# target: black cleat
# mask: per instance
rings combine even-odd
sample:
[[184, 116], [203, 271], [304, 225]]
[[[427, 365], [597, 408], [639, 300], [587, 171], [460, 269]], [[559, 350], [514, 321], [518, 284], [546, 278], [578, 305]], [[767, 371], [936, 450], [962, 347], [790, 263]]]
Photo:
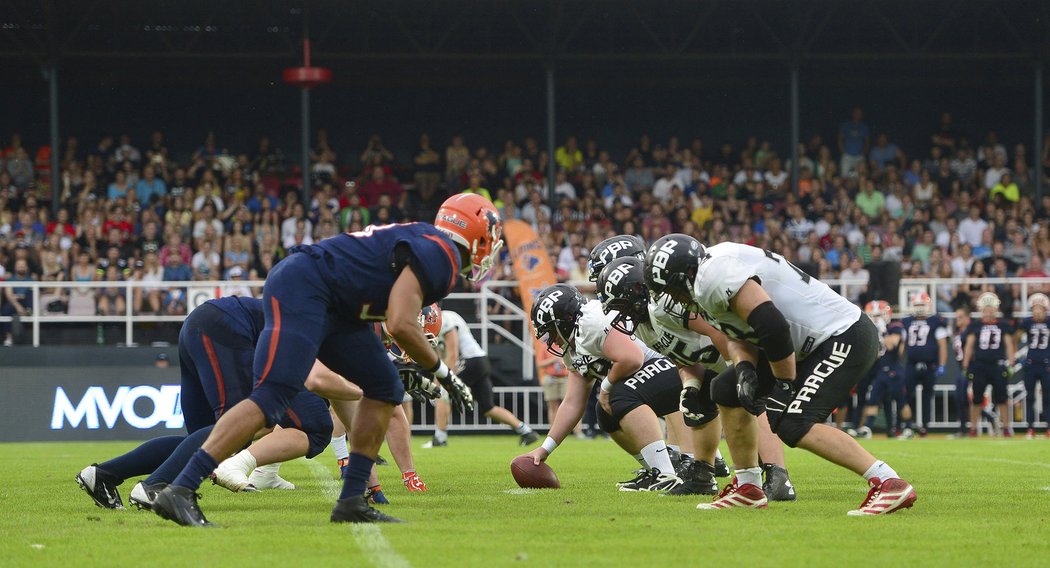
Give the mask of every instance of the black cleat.
[[672, 448], [668, 446], [666, 450], [669, 458], [673, 467], [676, 472], [680, 469], [683, 458], [688, 458], [679, 451]]
[[124, 508], [117, 486], [120, 482], [115, 476], [97, 467], [97, 464], [92, 464], [79, 472], [75, 478], [78, 484], [94, 501], [97, 506], [104, 508], [119, 510]]
[[152, 504], [151, 510], [164, 519], [173, 521], [182, 526], [211, 527], [215, 525], [208, 521], [199, 507], [197, 500], [200, 496], [194, 490], [180, 486], [170, 485], [157, 494]]
[[520, 435], [519, 446], [525, 447], [533, 444], [539, 441], [541, 437], [536, 433], [531, 431]]
[[616, 485], [618, 488], [626, 485], [633, 484], [637, 483], [649, 475], [649, 470], [643, 467], [631, 472], [636, 476], [632, 479], [627, 481], [617, 482]]
[[765, 481], [763, 484], [763, 489], [769, 501], [794, 501], [797, 497], [794, 487], [790, 480], [788, 471], [784, 468], [774, 464], [762, 464], [765, 475]]
[[380, 466], [388, 466], [389, 464], [390, 463], [381, 456], [377, 454], [375, 462], [375, 465]]
[[635, 481], [622, 484], [618, 487], [620, 492], [641, 492], [646, 491], [650, 492], [669, 491], [674, 489], [683, 483], [681, 479], [673, 473], [664, 474], [657, 468], [652, 468]]
[[728, 465], [724, 459], [719, 457], [715, 459], [715, 462], [713, 466], [715, 471], [715, 477], [720, 478], [727, 478], [731, 476], [730, 471]]
[[367, 523], [403, 523], [402, 520], [389, 516], [370, 506], [365, 495], [338, 500], [331, 514], [330, 522]]
[[140, 510], [151, 510], [153, 502], [154, 502], [158, 493], [169, 485], [163, 482], [155, 484], [148, 485], [143, 482], [139, 482], [134, 487], [129, 495], [129, 504], [134, 506]]
[[715, 471], [712, 465], [702, 461], [697, 461], [684, 456], [683, 463], [686, 459], [690, 460], [678, 472], [678, 476], [683, 480], [682, 484], [669, 490], [666, 495], [678, 496], [689, 495], [716, 495], [718, 490], [717, 482], [714, 475]]

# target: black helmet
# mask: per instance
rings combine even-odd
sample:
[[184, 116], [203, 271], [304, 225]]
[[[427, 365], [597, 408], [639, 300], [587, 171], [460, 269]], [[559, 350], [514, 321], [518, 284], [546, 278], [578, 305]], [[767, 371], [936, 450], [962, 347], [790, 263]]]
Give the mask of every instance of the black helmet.
[[565, 284], [557, 284], [548, 287], [541, 291], [536, 297], [532, 307], [530, 316], [537, 339], [545, 342], [549, 353], [559, 357], [564, 356], [564, 346], [568, 344], [574, 332], [581, 313], [582, 306], [587, 302], [575, 287]]
[[706, 254], [703, 247], [695, 238], [682, 234], [671, 234], [663, 237], [654, 242], [647, 252], [644, 265], [646, 285], [654, 301], [661, 302], [667, 314], [677, 317], [685, 317], [695, 306], [692, 291], [692, 286], [696, 276], [700, 260]]
[[588, 279], [592, 282], [596, 282], [602, 269], [614, 259], [625, 257], [635, 257], [643, 260], [645, 256], [645, 246], [641, 238], [633, 235], [619, 235], [604, 240], [591, 251], [588, 262]]
[[611, 325], [622, 333], [631, 334], [637, 325], [649, 320], [648, 308], [649, 296], [645, 281], [643, 260], [631, 256], [618, 258], [609, 263], [600, 273], [597, 283], [597, 293], [606, 314], [614, 310], [618, 312]]

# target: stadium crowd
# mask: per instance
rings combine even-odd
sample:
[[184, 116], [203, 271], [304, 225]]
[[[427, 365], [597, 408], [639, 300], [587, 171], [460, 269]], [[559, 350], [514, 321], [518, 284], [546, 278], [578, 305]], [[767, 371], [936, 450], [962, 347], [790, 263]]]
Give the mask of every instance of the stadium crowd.
[[[338, 153], [321, 129], [309, 156], [314, 192], [309, 204], [300, 201], [301, 172], [264, 136], [255, 148], [226, 148], [213, 132], [194, 151], [170, 151], [160, 130], [142, 145], [124, 134], [85, 144], [70, 136], [59, 149], [25, 147], [16, 132], [0, 144], [0, 278], [10, 281], [233, 281], [262, 279], [288, 248], [379, 223], [432, 219], [443, 198], [455, 192], [475, 192], [491, 198], [507, 219], [524, 219], [542, 236], [563, 280], [585, 280], [587, 251], [604, 238], [621, 233], [636, 234], [650, 242], [669, 232], [687, 233], [706, 243], [744, 242], [777, 252], [817, 277], [869, 280], [872, 267], [891, 265], [905, 277], [1047, 276], [1050, 271], [1050, 194], [1036, 200], [1034, 180], [1050, 167], [1050, 138], [1039, 157], [1021, 143], [1007, 148], [992, 131], [973, 138], [957, 129], [946, 112], [923, 148], [900, 148], [890, 132], [872, 132], [858, 107], [833, 135], [816, 134], [798, 145], [799, 164], [790, 163], [791, 151], [755, 137], [711, 146], [698, 138], [657, 141], [644, 134], [627, 154], [614, 156], [597, 140], [567, 136], [553, 156], [558, 174], [552, 189], [544, 176], [551, 158], [534, 137], [507, 141], [502, 148], [472, 147], [464, 136], [454, 136], [444, 148], [422, 133], [413, 156], [397, 156], [374, 134], [359, 154]], [[126, 300], [118, 287], [93, 290], [47, 290], [40, 304], [47, 313], [123, 314]], [[940, 313], [967, 306], [984, 290], [996, 291], [1009, 314], [1019, 294], [1015, 287], [973, 284], [939, 287], [935, 299]], [[185, 314], [185, 291], [157, 287], [136, 288], [132, 308], [135, 313]], [[13, 287], [2, 293], [2, 315], [25, 315], [30, 308], [27, 288]], [[59, 205], [53, 215], [49, 161], [51, 151], [60, 151]], [[850, 300], [896, 299], [896, 290], [849, 288]], [[791, 191], [791, 171], [798, 169], [798, 192]], [[3, 341], [12, 343], [8, 324]]]

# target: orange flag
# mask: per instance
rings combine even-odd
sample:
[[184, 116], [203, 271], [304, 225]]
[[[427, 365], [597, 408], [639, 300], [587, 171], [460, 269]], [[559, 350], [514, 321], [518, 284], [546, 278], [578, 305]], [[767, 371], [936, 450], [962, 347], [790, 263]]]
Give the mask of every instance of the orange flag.
[[[503, 233], [513, 265], [513, 271], [519, 283], [519, 290], [526, 315], [531, 314], [531, 309], [536, 296], [545, 288], [557, 283], [552, 262], [543, 243], [529, 224], [520, 220], [508, 220], [504, 222]], [[538, 371], [542, 367], [544, 362], [549, 362], [553, 356], [547, 352], [545, 344], [535, 339], [535, 333], [530, 320], [529, 326], [534, 342], [534, 351]]]

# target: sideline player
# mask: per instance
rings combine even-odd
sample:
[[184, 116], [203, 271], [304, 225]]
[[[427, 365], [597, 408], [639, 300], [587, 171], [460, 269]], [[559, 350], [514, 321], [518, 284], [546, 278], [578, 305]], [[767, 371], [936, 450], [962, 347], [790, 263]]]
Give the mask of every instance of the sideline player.
[[290, 254], [270, 271], [263, 292], [266, 325], [257, 348], [254, 364], [255, 387], [250, 396], [222, 417], [201, 449], [197, 451], [177, 479], [157, 496], [153, 510], [164, 518], [189, 526], [209, 525], [196, 501], [195, 490], [218, 462], [242, 447], [261, 426], [274, 423], [287, 407], [291, 397], [302, 388], [302, 380], [316, 358], [341, 376], [356, 379], [364, 394], [351, 428], [351, 453], [342, 491], [330, 517], [333, 522], [398, 522], [370, 506], [363, 494], [395, 405], [403, 403], [404, 386], [384, 347], [368, 323], [386, 320], [388, 331], [407, 354], [447, 389], [456, 405], [474, 406], [470, 391], [438, 357], [417, 323], [422, 307], [448, 295], [460, 274], [476, 281], [490, 273], [502, 245], [502, 226], [498, 212], [488, 200], [475, 194], [458, 194], [447, 199], [439, 210], [433, 226], [422, 223], [380, 226], [332, 237], [313, 245], [292, 247]]
[[[906, 414], [903, 365], [905, 333], [903, 325], [898, 321], [892, 321], [892, 308], [888, 302], [881, 300], [867, 302], [864, 312], [876, 325], [880, 332], [881, 340], [879, 358], [871, 372], [872, 378], [866, 393], [863, 424], [857, 431], [857, 437], [867, 439], [872, 438], [874, 425], [880, 406], [884, 405], [886, 409], [886, 421], [887, 437], [893, 438], [896, 434], [897, 420], [894, 411], [894, 403], [898, 413]], [[905, 420], [911, 419], [908, 415]]]
[[[444, 353], [443, 360], [449, 368], [456, 369], [459, 377], [472, 391], [477, 409], [482, 415], [510, 427], [519, 437], [519, 444], [524, 447], [539, 441], [539, 436], [525, 423], [508, 410], [494, 404], [493, 386], [491, 380], [491, 366], [487, 355], [474, 337], [462, 316], [452, 310], [442, 310], [441, 315], [441, 328], [437, 338], [439, 353]], [[447, 429], [451, 412], [449, 402], [441, 398], [435, 401], [435, 432], [432, 440], [425, 448], [447, 446], [448, 433]]]
[[1005, 420], [1005, 424], [996, 424], [994, 428], [1006, 437], [1012, 436], [1011, 419], [1009, 412], [1007, 384], [1015, 358], [1016, 352], [1012, 327], [1006, 319], [998, 317], [1000, 302], [998, 296], [991, 292], [984, 292], [977, 298], [977, 307], [981, 314], [981, 319], [970, 324], [965, 344], [963, 365], [972, 388], [972, 402], [970, 412], [970, 437], [977, 437], [979, 421], [987, 387], [991, 386], [993, 404], [997, 405], [1000, 421]]
[[947, 436], [951, 438], [965, 438], [969, 436], [970, 383], [967, 377], [966, 369], [963, 365], [964, 357], [964, 350], [969, 331], [971, 316], [968, 309], [960, 308], [955, 311], [953, 342], [953, 349], [959, 369], [955, 384], [954, 399], [960, 423], [958, 434]]
[[658, 417], [665, 416], [670, 420], [681, 420], [679, 409], [680, 379], [673, 363], [638, 341], [611, 327], [613, 316], [604, 314], [599, 300], [587, 301], [574, 286], [558, 284], [546, 288], [538, 294], [530, 315], [537, 339], [544, 342], [552, 355], [560, 356], [571, 369], [567, 391], [561, 407], [542, 446], [526, 454], [537, 464], [545, 460], [570, 433], [582, 416], [593, 384], [600, 379], [601, 385], [596, 411], [600, 427], [641, 464], [644, 471], [634, 479], [618, 484], [620, 491], [670, 491], [682, 483], [672, 464]]
[[[933, 301], [925, 291], [913, 294], [911, 301], [914, 315], [903, 318], [901, 322], [904, 328], [907, 360], [906, 377], [910, 410], [913, 415], [921, 413], [922, 423], [918, 425], [918, 433], [921, 438], [926, 436], [933, 409], [934, 387], [938, 379], [945, 374], [948, 357], [948, 339], [950, 335], [947, 321], [935, 313]], [[909, 424], [902, 432], [904, 437], [910, 437], [914, 430]], [[921, 407], [917, 398], [917, 388], [922, 385], [922, 396]]]
[[841, 401], [871, 367], [878, 355], [878, 330], [859, 308], [777, 254], [746, 245], [727, 242], [706, 248], [690, 236], [675, 234], [659, 238], [648, 250], [645, 263], [647, 286], [673, 317], [695, 312], [733, 339], [728, 343], [737, 378], [722, 376], [712, 384], [711, 398], [719, 405], [737, 476], [712, 503], [702, 503], [697, 508], [765, 507], [767, 499], [759, 485], [756, 415], [766, 412], [771, 428], [790, 447], [800, 447], [866, 478], [871, 488], [860, 508], [848, 512], [850, 516], [887, 514], [912, 505], [916, 499], [915, 490], [884, 462], [875, 458], [848, 434], [824, 422]]
[[[206, 438], [217, 420], [230, 408], [248, 396], [252, 382], [250, 370], [256, 342], [263, 327], [262, 301], [251, 298], [230, 296], [205, 302], [186, 317], [180, 330], [179, 345], [181, 384], [180, 398], [187, 434], [158, 437], [143, 443], [132, 451], [107, 461], [84, 468], [76, 477], [78, 483], [102, 508], [124, 508], [117, 487], [127, 479], [141, 475], [150, 476], [134, 486], [129, 497], [130, 502], [141, 508], [149, 508], [156, 494], [171, 482]], [[321, 433], [331, 428], [327, 405], [313, 393], [301, 393], [293, 398], [289, 409], [278, 422], [284, 429], [275, 434], [295, 447], [296, 454], [314, 457], [328, 445], [327, 435]], [[332, 398], [360, 398], [360, 389], [318, 364], [312, 369], [306, 383], [310, 389]]]
[[[1029, 297], [1029, 305], [1032, 316], [1023, 320], [1018, 330], [1027, 336], [1028, 351], [1024, 363], [1024, 383], [1026, 395], [1026, 415], [1028, 423], [1026, 438], [1033, 439], [1036, 434], [1034, 425], [1037, 420], [1037, 414], [1035, 409], [1036, 385], [1041, 385], [1042, 395], [1042, 420], [1050, 422], [1050, 329], [1047, 322], [1050, 309], [1050, 298], [1040, 292]], [[1046, 431], [1046, 435], [1050, 438], [1050, 426]]]

